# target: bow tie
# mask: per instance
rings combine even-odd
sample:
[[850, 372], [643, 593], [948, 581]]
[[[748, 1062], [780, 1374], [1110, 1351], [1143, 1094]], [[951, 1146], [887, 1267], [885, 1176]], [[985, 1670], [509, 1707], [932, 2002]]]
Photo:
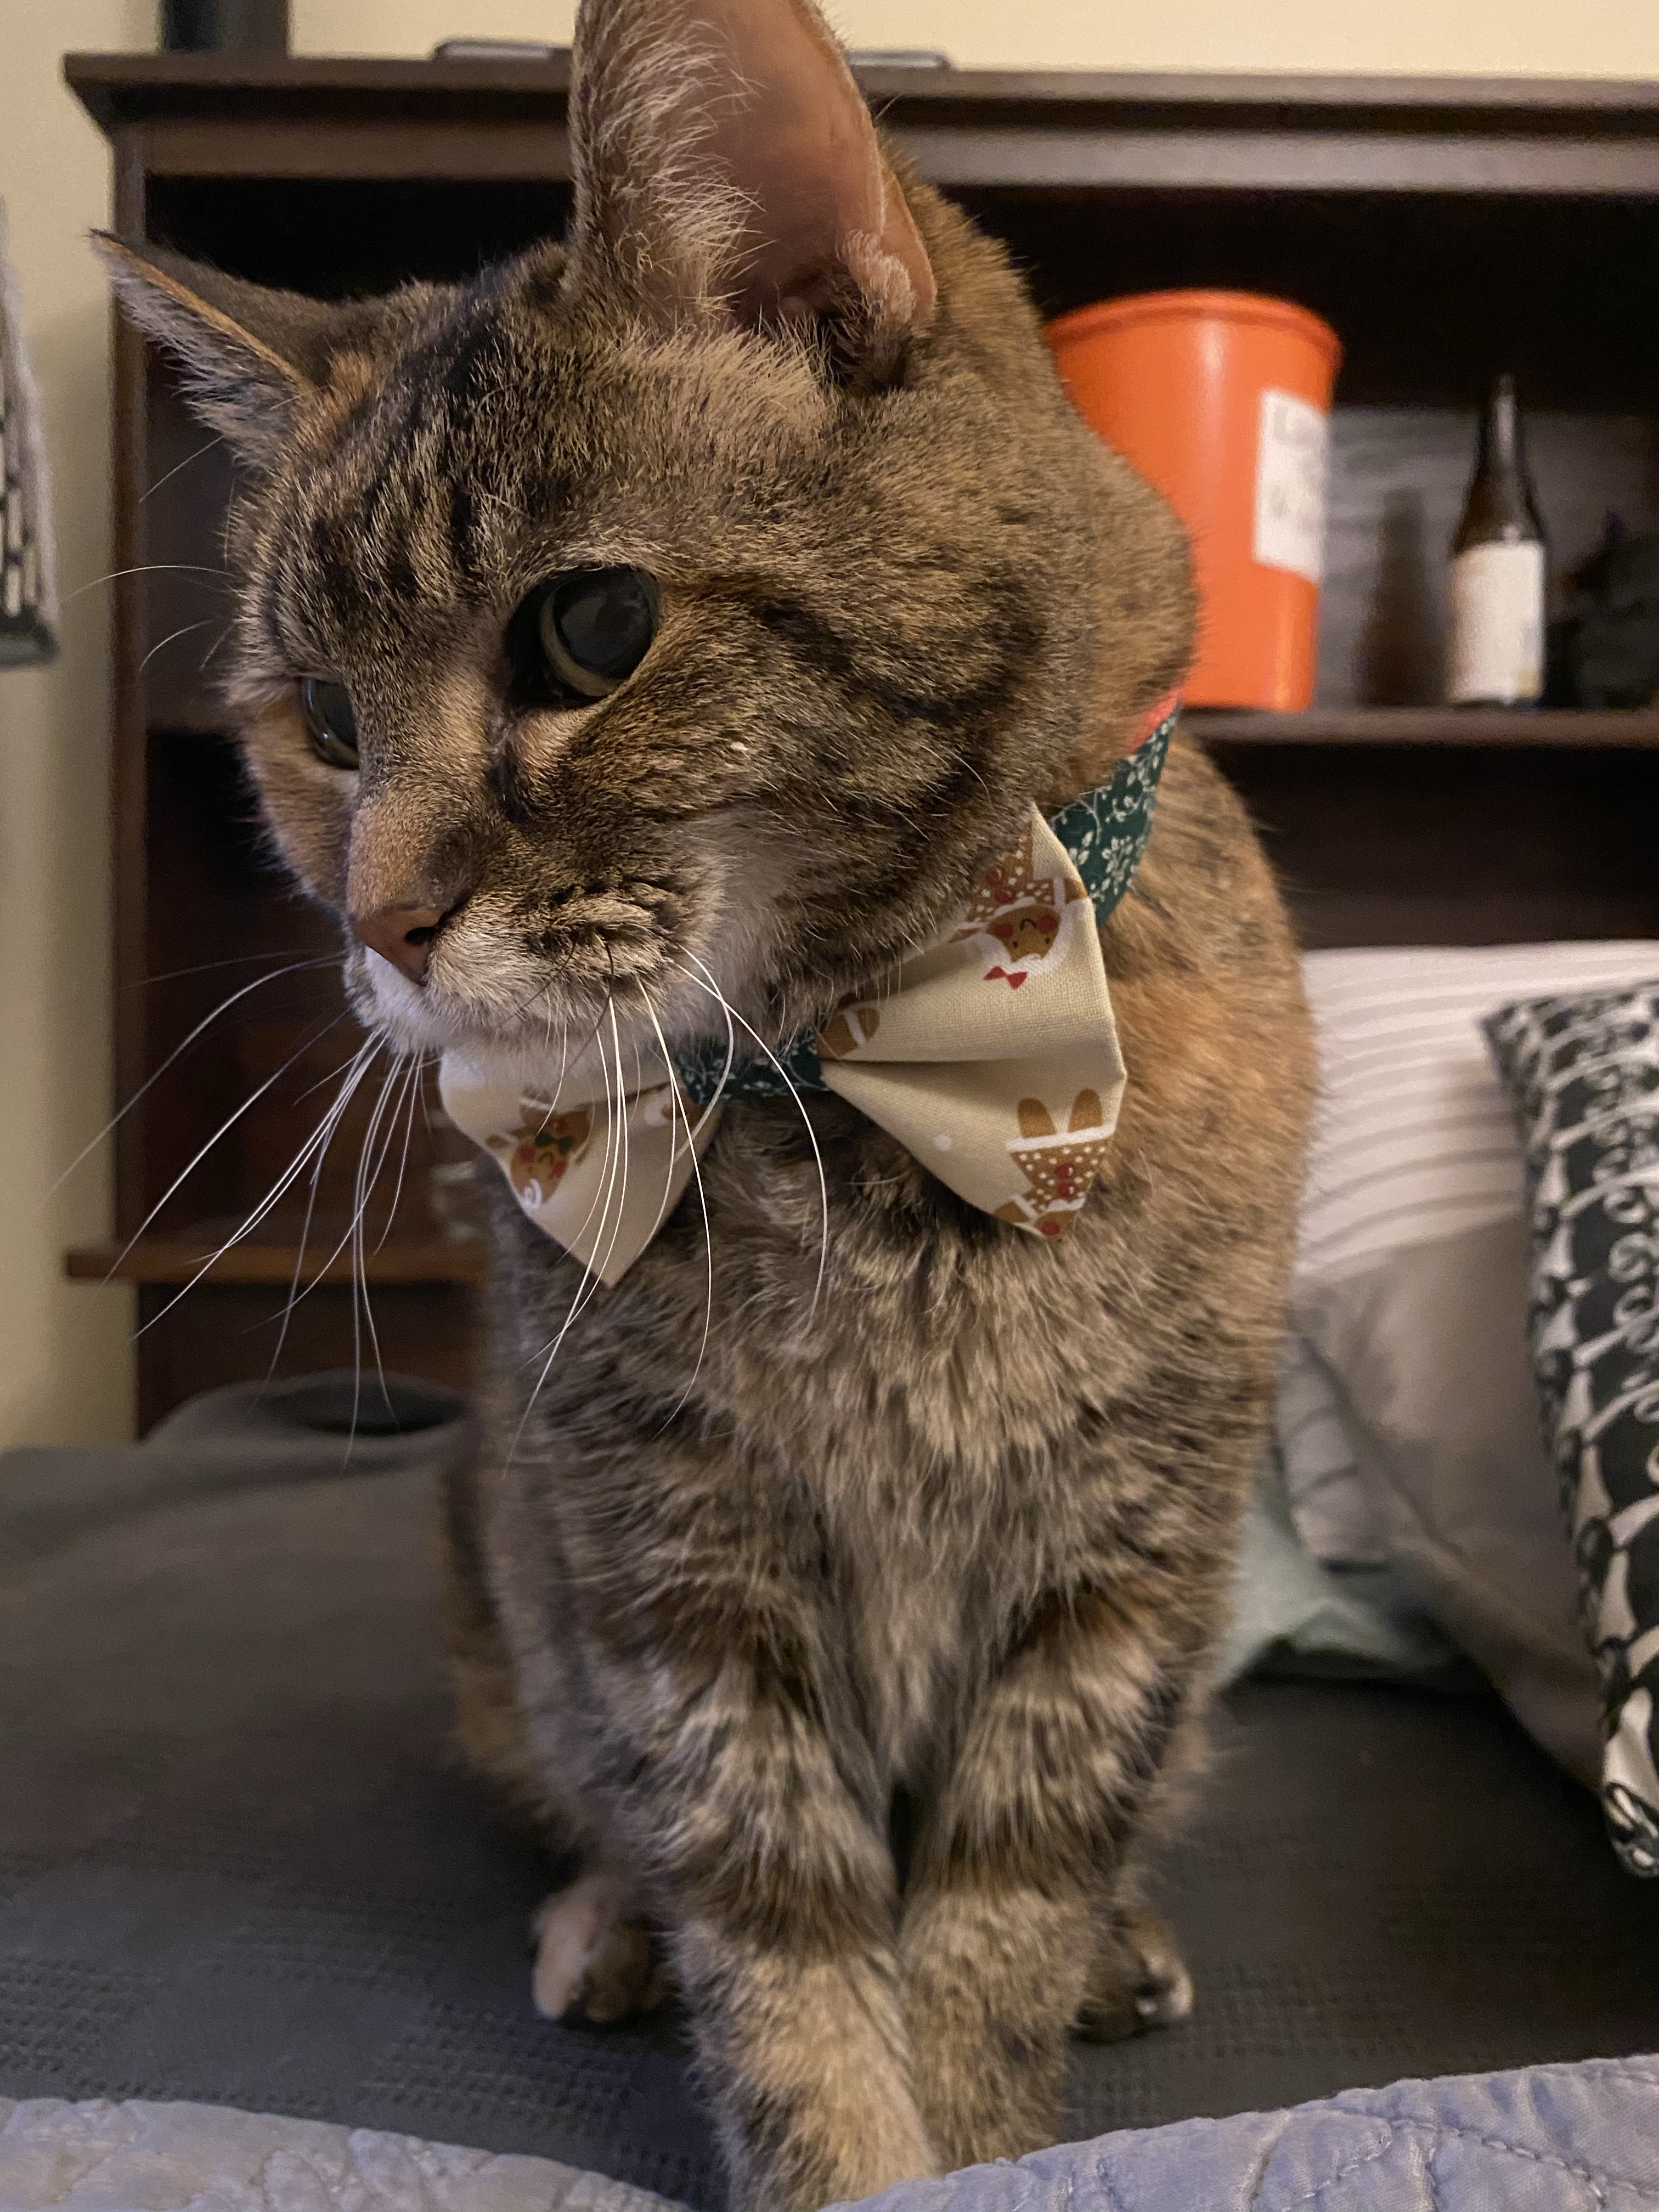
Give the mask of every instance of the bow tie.
[[1115, 1127], [1126, 1081], [1097, 930], [1121, 898], [1149, 842], [1155, 796], [1176, 720], [1173, 696], [1146, 716], [1147, 732], [1104, 784], [1046, 821], [1033, 806], [1018, 844], [994, 864], [933, 944], [839, 1008], [823, 1026], [769, 1048], [733, 1024], [682, 1050], [622, 1060], [602, 1036], [532, 1089], [501, 1080], [458, 1052], [445, 1054], [439, 1073], [442, 1104], [459, 1127], [499, 1164], [528, 1217], [609, 1285], [619, 1280], [679, 1202], [726, 1103], [786, 1097], [792, 1091], [834, 1091], [884, 1128], [962, 1198], [1012, 1227], [1056, 1240], [1066, 1234], [1091, 1191]]

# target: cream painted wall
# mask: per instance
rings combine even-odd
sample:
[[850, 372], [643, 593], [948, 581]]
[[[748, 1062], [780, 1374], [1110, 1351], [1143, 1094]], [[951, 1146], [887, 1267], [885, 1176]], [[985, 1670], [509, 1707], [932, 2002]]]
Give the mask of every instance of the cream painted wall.
[[55, 483], [63, 615], [60, 659], [48, 669], [0, 672], [0, 1443], [102, 1439], [126, 1433], [131, 1416], [131, 1293], [64, 1281], [61, 1257], [66, 1246], [106, 1232], [111, 1167], [106, 1146], [55, 1194], [51, 1186], [111, 1112], [107, 870], [107, 658], [109, 544], [108, 309], [101, 277], [83, 240], [88, 228], [108, 218], [109, 165], [102, 140], [60, 82], [59, 58], [68, 46], [121, 48], [154, 43], [155, 7], [135, 0], [0, 0], [0, 188], [24, 301], [26, 339], [42, 386]]
[[[962, 66], [1659, 76], [1659, 6], [1655, 0], [1389, 0], [1382, 6], [1349, 0], [831, 0], [830, 14], [849, 44], [941, 49]], [[290, 0], [296, 51], [422, 54], [447, 34], [568, 40], [574, 0]]]
[[[61, 1251], [106, 1229], [110, 1177], [106, 1147], [54, 1195], [50, 1186], [110, 1113], [106, 846], [108, 544], [108, 345], [105, 297], [83, 234], [108, 211], [108, 164], [100, 139], [60, 83], [64, 50], [140, 48], [155, 43], [155, 0], [0, 0], [0, 183], [24, 295], [27, 335], [45, 390], [65, 599], [62, 656], [54, 668], [0, 676], [0, 1443], [98, 1438], [124, 1434], [131, 1417], [130, 1294], [64, 1282]], [[1322, 0], [1169, 0], [1156, 7], [1083, 0], [834, 0], [838, 26], [855, 45], [940, 47], [963, 65], [1659, 76], [1659, 5], [1653, 0], [1395, 0], [1386, 8]], [[574, 0], [291, 0], [296, 52], [422, 53], [446, 34], [568, 38]]]

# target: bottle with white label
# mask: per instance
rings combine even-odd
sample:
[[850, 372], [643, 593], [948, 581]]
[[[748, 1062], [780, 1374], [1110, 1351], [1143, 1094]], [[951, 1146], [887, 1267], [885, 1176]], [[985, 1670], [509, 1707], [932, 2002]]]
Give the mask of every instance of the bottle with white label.
[[1474, 470], [1452, 550], [1447, 696], [1451, 704], [1515, 706], [1534, 705], [1543, 696], [1546, 596], [1546, 551], [1543, 531], [1525, 459], [1522, 433], [1512, 378], [1504, 374], [1493, 387], [1481, 422]]

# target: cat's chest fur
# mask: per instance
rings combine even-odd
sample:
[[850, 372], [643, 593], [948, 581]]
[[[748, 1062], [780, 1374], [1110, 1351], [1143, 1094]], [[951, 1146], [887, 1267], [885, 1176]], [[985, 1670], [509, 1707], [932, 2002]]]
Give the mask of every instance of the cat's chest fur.
[[922, 1783], [979, 1668], [969, 1612], [970, 1590], [982, 1589], [986, 1579], [982, 1540], [967, 1515], [923, 1528], [891, 1481], [872, 1478], [825, 1504], [824, 1522], [832, 1553], [842, 1564], [839, 1602], [847, 1632], [848, 1662], [861, 1706], [866, 1738], [884, 1786]]
[[[690, 1200], [617, 1291], [594, 1302], [562, 1344], [538, 1398], [530, 1460], [510, 1480], [541, 1494], [544, 1507], [517, 1525], [546, 1532], [545, 1571], [584, 1586], [603, 1578], [641, 1644], [665, 1637], [716, 1588], [721, 1606], [778, 1602], [811, 1621], [816, 1662], [848, 1733], [860, 1740], [882, 1788], [921, 1784], [947, 1759], [962, 1719], [1024, 1607], [1084, 1548], [1071, 1450], [1077, 1414], [1066, 1331], [1054, 1329], [1054, 1287], [1069, 1274], [1086, 1310], [1091, 1269], [1058, 1267], [1053, 1249], [970, 1215], [868, 1126], [834, 1101], [814, 1113], [817, 1156], [796, 1127], [735, 1115], [703, 1165], [714, 1283], [702, 1207]], [[575, 1272], [537, 1231], [505, 1239], [521, 1374], [568, 1309]], [[526, 1583], [538, 1571], [520, 1536], [513, 1575]]]

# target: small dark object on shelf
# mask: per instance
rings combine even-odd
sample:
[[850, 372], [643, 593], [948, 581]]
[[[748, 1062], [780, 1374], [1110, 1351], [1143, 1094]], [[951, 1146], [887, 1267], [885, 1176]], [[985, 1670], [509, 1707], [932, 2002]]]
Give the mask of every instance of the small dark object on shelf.
[[[538, 41], [506, 38], [456, 36], [445, 39], [433, 47], [431, 58], [440, 61], [475, 62], [550, 62], [568, 57], [568, 47]], [[951, 71], [955, 66], [948, 55], [938, 50], [911, 48], [869, 48], [851, 50], [847, 57], [855, 70], [909, 70]]]
[[1549, 629], [1549, 703], [1573, 709], [1638, 709], [1659, 702], [1659, 532], [1628, 536], [1619, 516], [1609, 514], [1602, 543], [1570, 580], [1564, 612]]
[[241, 50], [286, 54], [289, 44], [289, 0], [161, 0], [160, 14], [161, 46], [167, 52], [206, 52]]
[[548, 63], [568, 57], [569, 48], [545, 42], [512, 39], [453, 37], [442, 40], [434, 46], [431, 58], [436, 61]]
[[909, 70], [951, 71], [956, 67], [950, 56], [939, 50], [912, 48], [872, 48], [848, 49], [848, 59], [854, 70]]

